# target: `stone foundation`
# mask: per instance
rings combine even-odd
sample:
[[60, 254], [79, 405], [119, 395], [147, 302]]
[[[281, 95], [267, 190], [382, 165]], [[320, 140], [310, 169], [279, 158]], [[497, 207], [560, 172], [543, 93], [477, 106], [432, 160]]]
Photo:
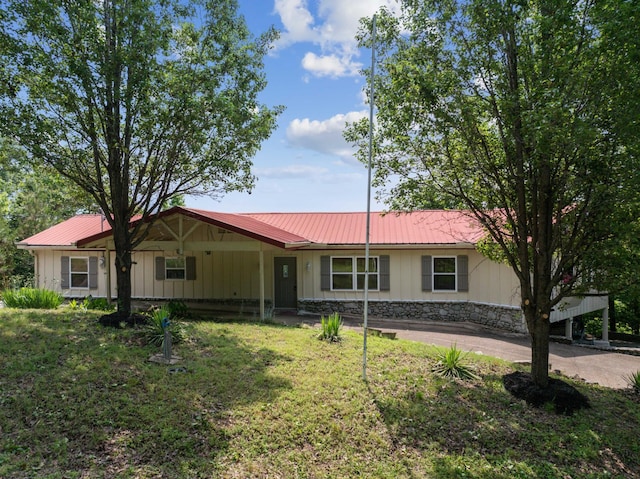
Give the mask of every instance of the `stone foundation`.
[[[444, 321], [455, 322], [468, 321], [494, 328], [513, 332], [526, 333], [526, 327], [521, 310], [517, 308], [491, 304], [468, 302], [432, 302], [374, 301], [369, 300], [369, 316], [382, 318], [429, 321]], [[363, 301], [349, 300], [320, 300], [298, 299], [298, 311], [327, 315], [335, 312], [346, 315], [363, 316]]]

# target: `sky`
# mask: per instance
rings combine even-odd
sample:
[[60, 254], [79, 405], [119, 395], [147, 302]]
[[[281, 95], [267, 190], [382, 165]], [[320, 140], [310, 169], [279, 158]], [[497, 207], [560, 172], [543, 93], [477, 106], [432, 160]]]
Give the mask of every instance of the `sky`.
[[[279, 118], [278, 126], [253, 159], [253, 173], [258, 179], [251, 194], [234, 192], [217, 199], [205, 197], [186, 197], [186, 206], [214, 211], [240, 213], [263, 212], [318, 212], [367, 211], [367, 167], [354, 158], [354, 149], [342, 136], [345, 124], [369, 116], [369, 106], [364, 93], [366, 81], [360, 70], [370, 67], [371, 51], [358, 49], [355, 37], [361, 17], [370, 17], [383, 5], [394, 10], [398, 8], [396, 0], [239, 0], [240, 11], [254, 35], [259, 35], [273, 25], [281, 34], [269, 56], [265, 58], [265, 72], [268, 84], [260, 96], [261, 102], [269, 106], [282, 105], [286, 108]], [[371, 211], [382, 211], [384, 206], [376, 201], [374, 192], [371, 197]]]

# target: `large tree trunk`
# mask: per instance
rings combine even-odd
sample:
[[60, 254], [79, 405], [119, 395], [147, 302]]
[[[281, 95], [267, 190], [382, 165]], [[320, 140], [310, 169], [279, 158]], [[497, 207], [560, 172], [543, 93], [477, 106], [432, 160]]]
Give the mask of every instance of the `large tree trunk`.
[[549, 314], [539, 313], [532, 310], [527, 310], [525, 315], [531, 340], [531, 352], [532, 356], [531, 367], [531, 376], [535, 384], [542, 388], [547, 388], [549, 379], [549, 343], [550, 329]]
[[128, 232], [128, 222], [123, 225], [118, 225], [114, 230], [115, 260], [117, 287], [117, 297], [118, 311], [129, 316], [131, 312], [131, 299], [132, 295], [131, 272], [132, 259], [131, 254], [131, 241]]

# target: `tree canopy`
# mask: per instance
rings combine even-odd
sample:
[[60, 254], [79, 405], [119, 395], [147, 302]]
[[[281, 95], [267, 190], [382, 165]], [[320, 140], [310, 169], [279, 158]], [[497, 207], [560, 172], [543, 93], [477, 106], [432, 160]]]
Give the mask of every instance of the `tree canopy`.
[[[640, 6], [633, 1], [551, 0], [404, 0], [399, 19], [383, 9], [376, 15], [379, 32], [376, 48], [375, 104], [377, 108], [373, 154], [376, 185], [393, 184], [384, 198], [392, 209], [417, 209], [433, 198], [449, 198], [451, 204], [463, 206], [486, 230], [485, 250], [509, 263], [519, 280], [522, 308], [532, 340], [532, 375], [538, 386], [548, 385], [549, 315], [564, 296], [590, 288], [600, 249], [606, 244], [612, 249], [625, 225], [637, 218], [638, 128], [640, 101], [637, 28]], [[351, 126], [346, 138], [360, 143], [359, 153], [365, 161], [367, 120]], [[364, 21], [360, 34], [361, 45], [371, 46], [371, 19]]]
[[3, 118], [2, 132], [23, 147], [33, 164], [45, 163], [89, 193], [103, 211], [114, 232], [119, 308], [129, 313], [131, 252], [144, 238], [148, 221], [129, 229], [130, 220], [137, 214], [148, 220], [165, 205], [183, 194], [205, 194], [216, 197], [233, 190], [250, 190], [254, 182], [251, 159], [275, 127], [281, 107], [269, 108], [259, 102], [258, 95], [266, 87], [262, 61], [277, 34], [273, 29], [255, 38], [237, 11], [237, 0], [113, 0], [72, 2], [60, 0], [26, 2], [11, 0], [0, 3], [0, 60], [0, 112]]

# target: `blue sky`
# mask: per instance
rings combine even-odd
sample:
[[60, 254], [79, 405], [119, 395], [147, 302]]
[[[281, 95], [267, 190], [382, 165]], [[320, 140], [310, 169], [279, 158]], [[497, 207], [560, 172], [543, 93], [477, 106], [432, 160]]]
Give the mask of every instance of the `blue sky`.
[[[240, 9], [252, 31], [258, 35], [273, 24], [281, 33], [280, 38], [265, 63], [268, 85], [261, 96], [261, 101], [269, 106], [284, 105], [286, 109], [279, 119], [277, 128], [255, 157], [253, 171], [258, 180], [252, 193], [231, 193], [218, 200], [202, 197], [186, 199], [187, 206], [223, 212], [308, 212], [365, 211], [367, 204], [367, 169], [353, 158], [353, 148], [342, 138], [345, 121], [354, 121], [370, 113], [362, 93], [366, 82], [359, 70], [370, 65], [371, 51], [357, 49], [355, 39], [359, 18], [373, 15], [382, 4], [396, 10], [396, 0], [239, 0]], [[372, 211], [384, 209], [372, 196]]]

